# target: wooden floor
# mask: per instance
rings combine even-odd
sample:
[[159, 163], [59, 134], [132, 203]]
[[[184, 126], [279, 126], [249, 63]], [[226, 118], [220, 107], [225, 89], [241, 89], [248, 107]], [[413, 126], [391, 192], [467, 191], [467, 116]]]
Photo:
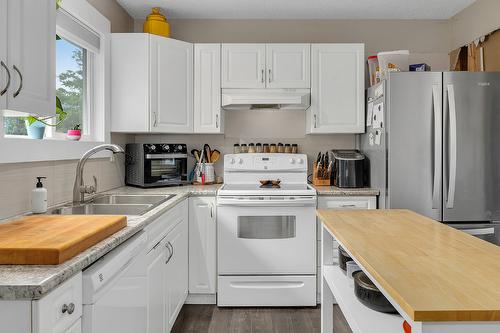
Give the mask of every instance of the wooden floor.
[[[320, 333], [320, 308], [219, 308], [214, 305], [185, 305], [182, 310], [173, 328], [172, 333], [220, 333], [224, 332], [251, 333]], [[338, 306], [334, 306], [334, 333], [352, 333], [347, 323]]]

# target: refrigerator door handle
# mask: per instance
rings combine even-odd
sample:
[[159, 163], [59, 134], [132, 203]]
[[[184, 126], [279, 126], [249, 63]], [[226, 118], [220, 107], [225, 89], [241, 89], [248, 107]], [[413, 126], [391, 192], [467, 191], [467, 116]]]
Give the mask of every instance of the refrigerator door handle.
[[446, 203], [446, 208], [450, 209], [454, 208], [454, 202], [456, 182], [457, 156], [457, 132], [456, 109], [454, 87], [452, 84], [448, 84], [447, 87], [448, 94], [449, 114], [449, 154], [448, 152], [449, 160], [449, 172], [448, 191], [448, 195]]
[[442, 164], [442, 156], [441, 152], [442, 142], [442, 120], [441, 97], [442, 90], [439, 84], [434, 84], [432, 90], [433, 103], [434, 111], [434, 146], [433, 150], [434, 156], [433, 184], [432, 201], [432, 209], [437, 209], [441, 206], [440, 197], [440, 189], [442, 178], [441, 166]]

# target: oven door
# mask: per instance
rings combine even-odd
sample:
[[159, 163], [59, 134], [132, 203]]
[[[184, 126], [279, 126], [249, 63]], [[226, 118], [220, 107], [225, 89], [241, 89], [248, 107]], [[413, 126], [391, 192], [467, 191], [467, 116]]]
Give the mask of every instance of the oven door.
[[179, 184], [183, 181], [187, 181], [187, 155], [181, 154], [146, 154], [144, 162], [144, 184], [151, 184], [159, 183], [169, 184]]
[[270, 198], [253, 197], [223, 198], [219, 197], [217, 214], [218, 242], [218, 271], [219, 275], [316, 274], [316, 222], [315, 211], [316, 201], [315, 197], [299, 198], [274, 197]]

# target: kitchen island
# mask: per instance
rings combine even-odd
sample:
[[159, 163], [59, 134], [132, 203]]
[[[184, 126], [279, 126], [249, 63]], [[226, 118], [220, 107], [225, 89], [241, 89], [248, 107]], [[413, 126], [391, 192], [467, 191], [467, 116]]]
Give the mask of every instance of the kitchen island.
[[[407, 321], [412, 328], [411, 333], [487, 333], [500, 332], [500, 247], [491, 244], [408, 210], [318, 210], [317, 214], [322, 223], [322, 332], [332, 332], [332, 303], [337, 301], [354, 333], [382, 333], [403, 332], [403, 322]], [[400, 315], [379, 313], [364, 306], [356, 299], [351, 282], [334, 261], [335, 241], [340, 244], [387, 298], [396, 309]]]

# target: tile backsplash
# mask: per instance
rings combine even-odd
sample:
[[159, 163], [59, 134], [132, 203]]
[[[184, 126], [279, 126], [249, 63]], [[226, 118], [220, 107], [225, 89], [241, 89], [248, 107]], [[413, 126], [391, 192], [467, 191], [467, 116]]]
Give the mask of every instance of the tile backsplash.
[[[77, 160], [70, 160], [68, 161], [58, 161], [8, 164], [0, 164], [0, 219], [24, 213], [31, 211], [31, 191], [35, 186], [37, 176], [48, 177], [44, 181], [44, 186], [48, 191], [48, 205], [51, 206], [70, 201], [72, 200], [72, 191], [76, 170]], [[113, 162], [109, 158], [91, 159], [87, 161], [84, 171], [84, 179], [86, 184], [93, 184], [93, 176], [96, 176], [98, 183], [98, 192], [106, 191], [124, 185], [124, 157], [116, 155]]]

